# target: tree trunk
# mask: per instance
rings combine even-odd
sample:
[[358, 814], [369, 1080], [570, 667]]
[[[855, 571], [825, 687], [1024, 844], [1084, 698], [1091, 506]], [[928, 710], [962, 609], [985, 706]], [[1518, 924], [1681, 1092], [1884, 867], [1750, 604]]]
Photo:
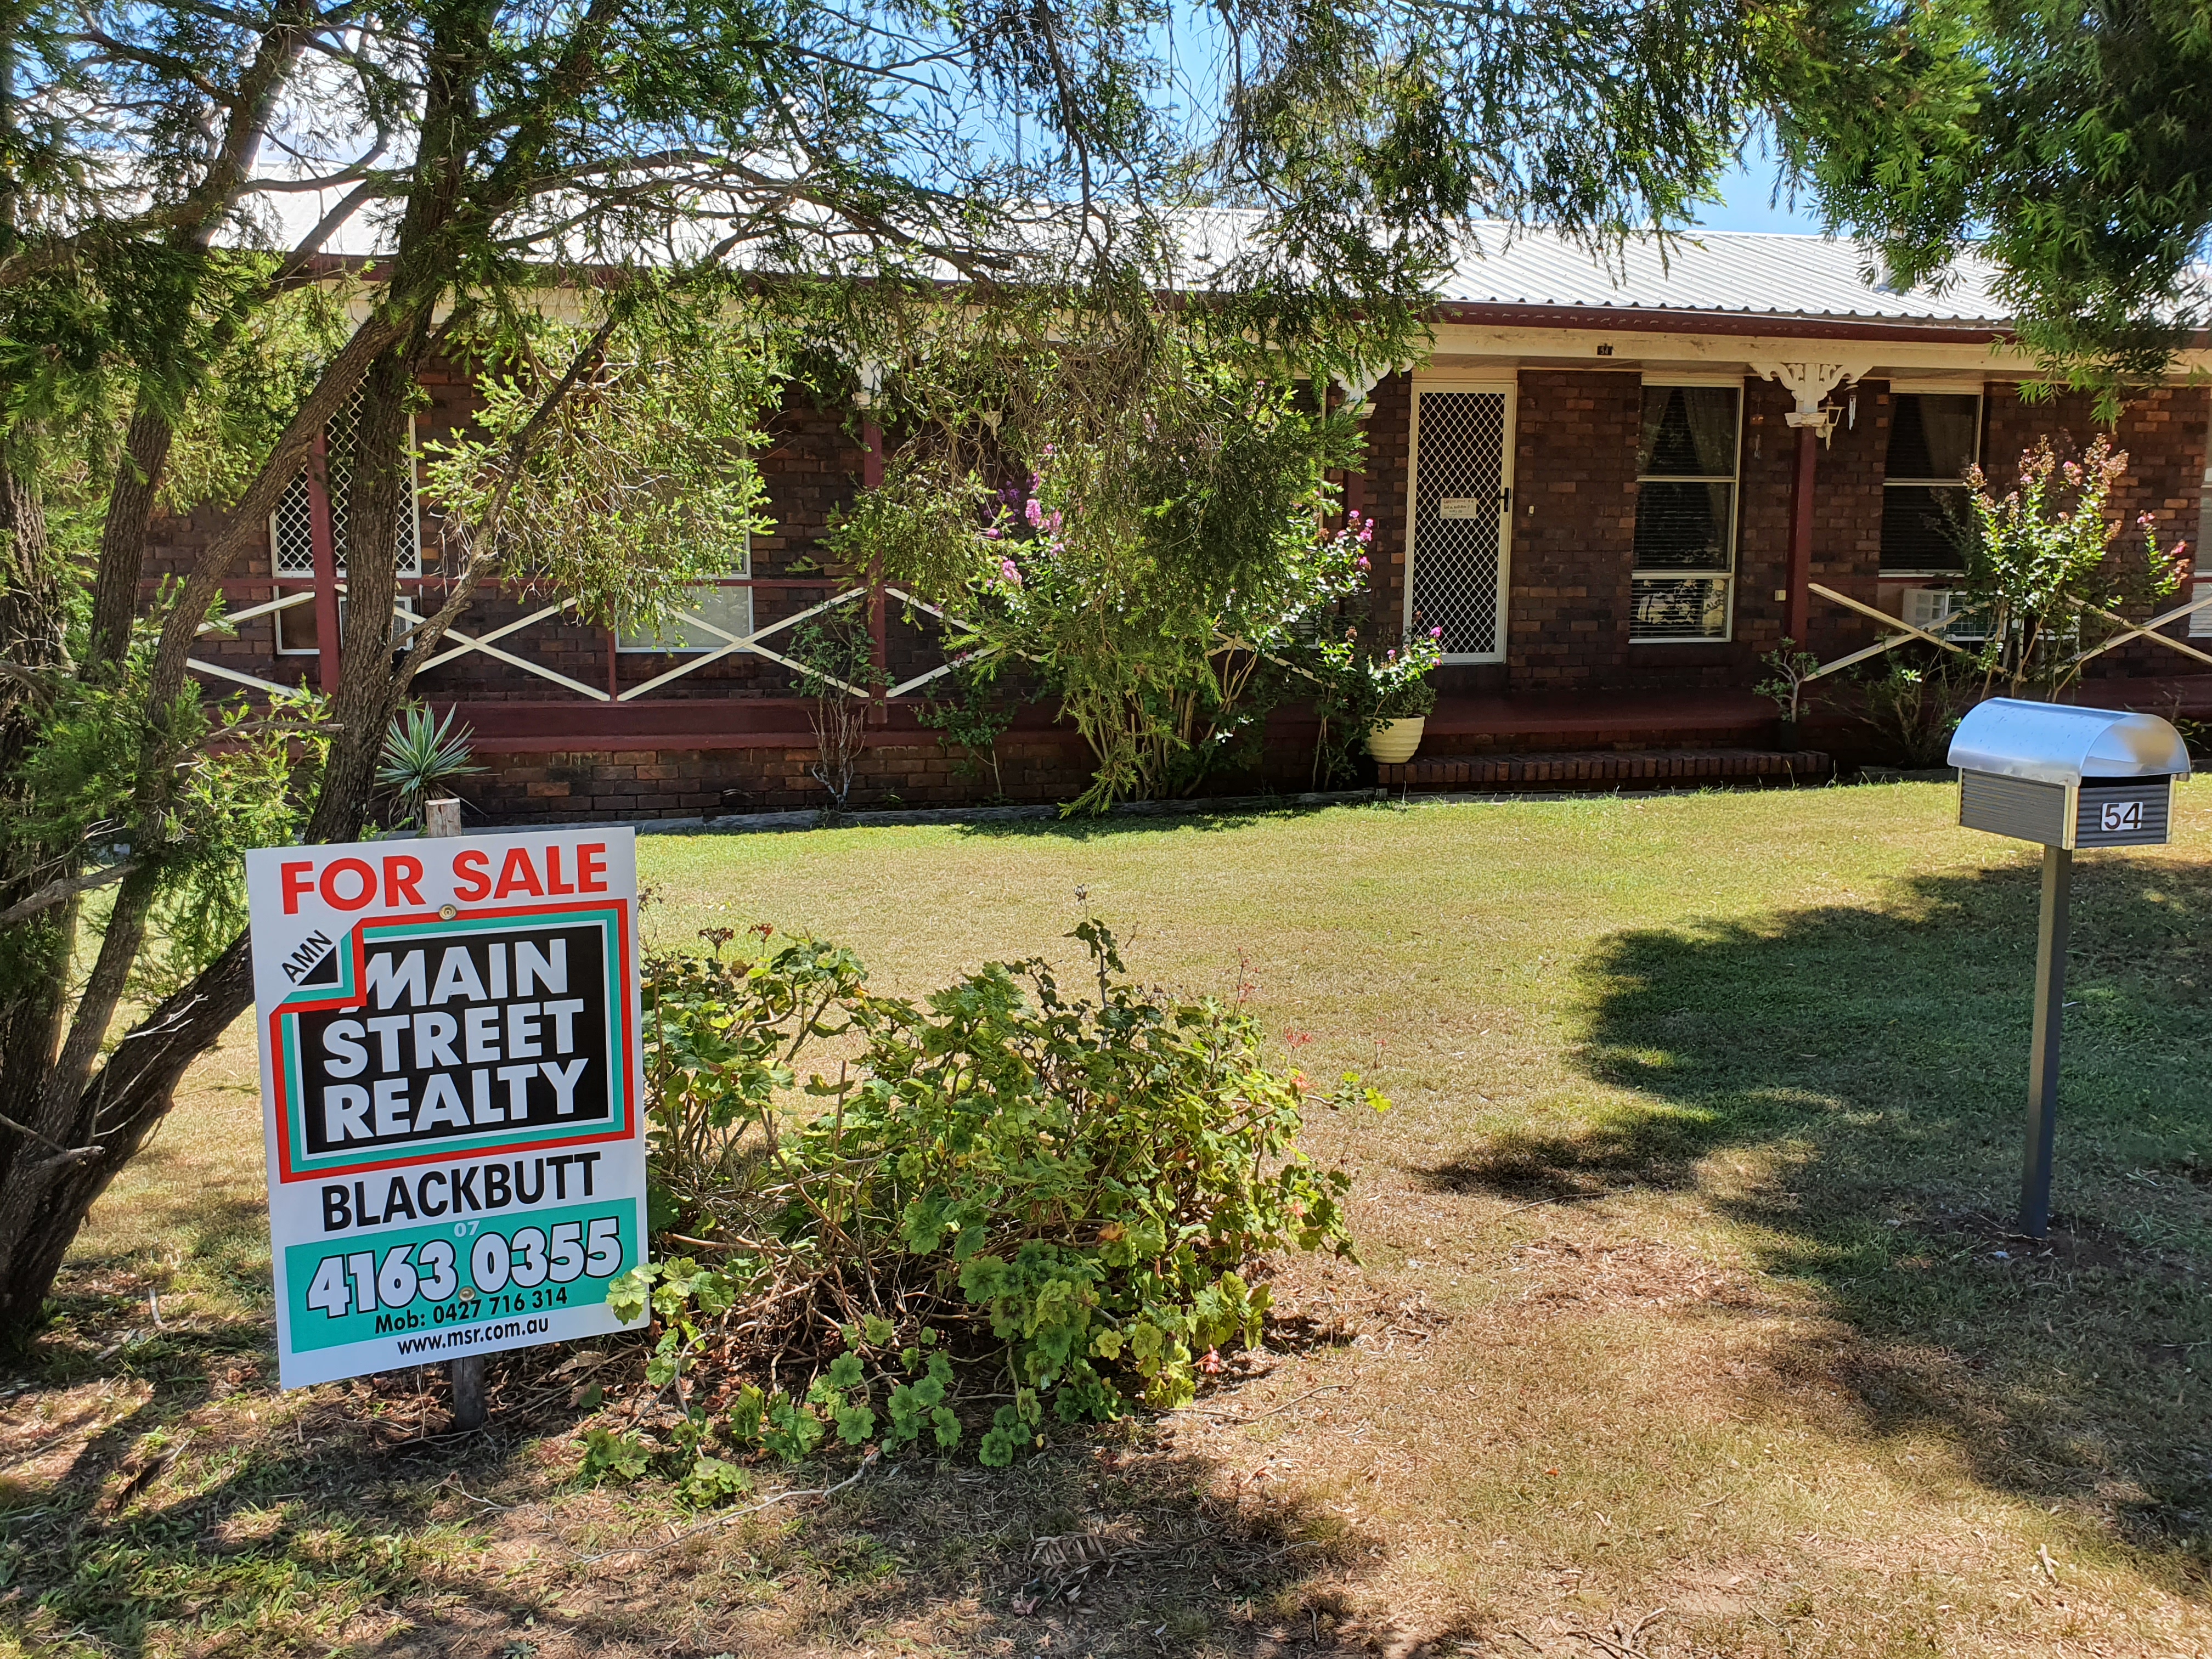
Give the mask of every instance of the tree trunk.
[[174, 1087], [191, 1061], [219, 1036], [252, 1002], [250, 937], [241, 936], [217, 961], [163, 1003], [121, 1041], [76, 1102], [88, 1139], [100, 1150], [73, 1164], [51, 1166], [32, 1177], [37, 1165], [58, 1155], [48, 1147], [27, 1158], [19, 1142], [15, 1162], [22, 1168], [21, 1198], [0, 1212], [0, 1336], [21, 1342], [36, 1331], [56, 1273], [92, 1205], [153, 1132], [168, 1109]]
[[170, 422], [142, 394], [128, 431], [124, 453], [105, 512], [87, 659], [88, 669], [120, 663], [127, 651], [135, 617], [148, 532], [173, 434]]
[[[75, 950], [78, 904], [73, 901], [7, 931], [5, 952], [0, 954], [0, 1111], [25, 1124], [37, 1116], [41, 1088], [58, 1060], [68, 1004], [69, 967]], [[58, 587], [40, 498], [28, 469], [11, 465], [21, 451], [0, 460], [0, 658], [36, 673], [60, 673], [67, 668]], [[11, 783], [36, 734], [42, 698], [37, 687], [12, 677], [0, 677], [0, 780]], [[43, 848], [18, 842], [0, 851], [0, 906], [13, 903], [49, 877]], [[51, 1157], [55, 1152], [24, 1133], [0, 1127], [0, 1192], [15, 1184], [16, 1172]], [[7, 1255], [6, 1237], [0, 1234], [0, 1261]]]

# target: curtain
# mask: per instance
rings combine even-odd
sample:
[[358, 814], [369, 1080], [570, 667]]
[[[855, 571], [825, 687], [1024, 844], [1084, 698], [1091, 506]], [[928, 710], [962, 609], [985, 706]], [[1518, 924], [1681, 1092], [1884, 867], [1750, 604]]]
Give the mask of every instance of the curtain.
[[1738, 390], [1729, 387], [1691, 387], [1652, 386], [1644, 387], [1638, 472], [1644, 477], [1735, 477], [1736, 469]]

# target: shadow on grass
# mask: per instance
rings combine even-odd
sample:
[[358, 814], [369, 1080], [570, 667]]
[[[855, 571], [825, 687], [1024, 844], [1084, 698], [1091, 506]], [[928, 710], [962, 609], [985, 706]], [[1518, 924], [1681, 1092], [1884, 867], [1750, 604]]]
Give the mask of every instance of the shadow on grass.
[[2126, 1538], [2202, 1595], [2212, 1568], [2212, 1455], [2205, 1449], [2203, 1382], [2212, 1363], [2211, 1019], [2212, 869], [2105, 855], [2077, 866], [2059, 1115], [2053, 1238], [2043, 1244], [2008, 1237], [2020, 1179], [2037, 892], [2033, 867], [1924, 878], [1871, 907], [1830, 906], [1765, 918], [1616, 933], [1581, 964], [1585, 1072], [1616, 1091], [1582, 1118], [1490, 1139], [1431, 1176], [1437, 1184], [1526, 1200], [1633, 1184], [1707, 1190], [1769, 1272], [1811, 1285], [1854, 1340], [1776, 1356], [1775, 1410], [1817, 1376], [1841, 1385], [1870, 1437], [1932, 1433], [1948, 1439], [1978, 1479]]
[[[89, 1344], [107, 1340], [91, 1304], [52, 1343], [33, 1386], [146, 1389], [145, 1397], [84, 1441], [63, 1470], [0, 1513], [0, 1629], [36, 1652], [89, 1640], [102, 1652], [131, 1656], [179, 1648], [555, 1659], [630, 1649], [698, 1658], [726, 1652], [835, 1650], [915, 1638], [934, 1652], [1176, 1655], [1272, 1642], [1304, 1651], [1366, 1638], [1343, 1588], [1370, 1563], [1375, 1541], [1316, 1502], [1218, 1494], [1215, 1468], [1127, 1423], [996, 1472], [963, 1460], [888, 1459], [848, 1492], [743, 1516], [686, 1510], [659, 1480], [583, 1488], [574, 1436], [592, 1411], [574, 1400], [562, 1350], [489, 1357], [490, 1428], [477, 1436], [450, 1435], [444, 1383], [433, 1369], [362, 1380], [279, 1403], [265, 1324], [246, 1320], [130, 1346], [88, 1370]], [[761, 1491], [833, 1484], [852, 1471], [850, 1454], [796, 1469], [758, 1468]], [[1037, 1544], [1072, 1534], [1096, 1539], [1071, 1550]], [[642, 1346], [609, 1354], [618, 1367], [642, 1364]]]

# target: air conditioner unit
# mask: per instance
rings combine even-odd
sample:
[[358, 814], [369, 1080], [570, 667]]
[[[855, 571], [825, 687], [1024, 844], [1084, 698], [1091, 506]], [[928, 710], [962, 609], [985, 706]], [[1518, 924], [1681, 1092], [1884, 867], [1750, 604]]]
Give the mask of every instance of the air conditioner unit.
[[[2209, 604], [2191, 612], [2189, 617], [2189, 635], [2197, 638], [2212, 637], [2212, 604]], [[2192, 599], [2212, 600], [2212, 579], [2200, 578], [2195, 583], [2190, 595]]]
[[1964, 594], [1954, 590], [1936, 588], [1909, 588], [1902, 592], [1902, 619], [1911, 626], [1948, 638], [1964, 641], [1986, 637], [1986, 630], [1978, 629]]

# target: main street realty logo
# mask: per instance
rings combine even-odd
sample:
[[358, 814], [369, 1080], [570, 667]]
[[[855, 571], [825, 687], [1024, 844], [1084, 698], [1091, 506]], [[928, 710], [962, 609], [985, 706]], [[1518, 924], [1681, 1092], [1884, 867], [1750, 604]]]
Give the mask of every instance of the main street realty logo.
[[[318, 927], [281, 960], [281, 972], [296, 986], [266, 1013], [265, 1040], [274, 1060], [277, 1176], [286, 1182], [378, 1170], [495, 1150], [508, 1154], [624, 1138], [631, 1133], [629, 1000], [618, 975], [629, 954], [628, 906], [579, 896], [563, 901], [392, 915], [358, 922], [336, 939]], [[362, 866], [355, 886], [324, 879], [341, 897], [378, 886], [376, 872]], [[544, 849], [554, 867], [533, 872], [532, 886], [563, 885], [556, 848]], [[399, 895], [420, 891], [420, 861], [408, 857]], [[589, 882], [589, 861], [572, 874]]]
[[596, 910], [527, 908], [447, 921], [434, 915], [357, 926], [318, 970], [336, 982], [304, 984], [271, 1013], [268, 1037], [277, 1061], [280, 1178], [291, 1180], [415, 1163], [495, 1147], [514, 1152], [628, 1133], [626, 1001], [611, 971], [625, 956], [621, 907]]

